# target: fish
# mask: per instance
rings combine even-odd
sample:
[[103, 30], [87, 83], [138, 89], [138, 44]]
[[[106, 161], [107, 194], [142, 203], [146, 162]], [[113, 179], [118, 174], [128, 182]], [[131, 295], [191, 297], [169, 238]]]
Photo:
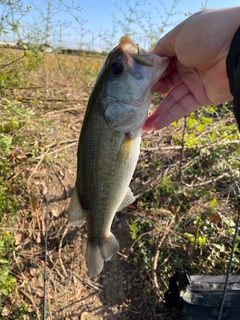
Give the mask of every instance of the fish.
[[169, 58], [155, 55], [147, 52], [136, 44], [128, 36], [123, 36], [120, 40], [118, 45], [109, 52], [101, 69], [89, 98], [80, 134], [77, 155], [77, 172], [75, 185], [68, 210], [68, 224], [73, 227], [82, 225], [86, 219], [87, 227], [87, 239], [86, 262], [89, 276], [94, 277], [102, 271], [104, 265], [104, 261], [108, 261], [113, 255], [119, 251], [119, 243], [111, 231], [111, 226], [116, 212], [120, 211], [135, 201], [134, 196], [129, 186], [133, 174], [139, 157], [142, 128], [148, 115], [150, 104], [150, 96], [151, 88], [157, 81], [169, 64]]

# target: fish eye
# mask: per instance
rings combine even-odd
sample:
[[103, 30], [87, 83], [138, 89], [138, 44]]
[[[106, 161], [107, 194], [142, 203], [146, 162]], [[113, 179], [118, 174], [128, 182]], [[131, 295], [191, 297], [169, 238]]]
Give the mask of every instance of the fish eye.
[[118, 75], [122, 73], [123, 69], [123, 67], [121, 63], [116, 61], [114, 62], [113, 62], [111, 66], [111, 70], [114, 75]]

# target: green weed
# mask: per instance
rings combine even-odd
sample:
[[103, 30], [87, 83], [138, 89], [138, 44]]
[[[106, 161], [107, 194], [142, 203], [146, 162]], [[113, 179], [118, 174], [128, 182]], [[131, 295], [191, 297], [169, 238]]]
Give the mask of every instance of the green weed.
[[[149, 171], [149, 167], [155, 166], [155, 173], [163, 172], [162, 177], [150, 192], [143, 194], [141, 206], [142, 217], [133, 218], [129, 226], [130, 231], [133, 241], [137, 241], [131, 262], [152, 275], [154, 263], [157, 255], [156, 272], [162, 294], [167, 288], [165, 283], [160, 280], [169, 278], [178, 269], [188, 270], [193, 274], [225, 274], [228, 266], [232, 245], [232, 241], [235, 230], [236, 210], [237, 212], [236, 197], [238, 190], [239, 150], [238, 146], [239, 133], [231, 111], [231, 105], [227, 104], [222, 106], [204, 108], [192, 114], [185, 120], [174, 123], [170, 129], [173, 139], [172, 143], [178, 148], [178, 161], [167, 165], [164, 160], [164, 146], [162, 154], [158, 154], [158, 158], [151, 156], [152, 162], [146, 168], [144, 155], [138, 167]], [[239, 255], [235, 255], [232, 269], [233, 273], [239, 270], [240, 262]], [[234, 251], [239, 253], [239, 238]], [[146, 150], [147, 143], [143, 142], [142, 147]], [[159, 165], [159, 157], [162, 157], [161, 165]]]

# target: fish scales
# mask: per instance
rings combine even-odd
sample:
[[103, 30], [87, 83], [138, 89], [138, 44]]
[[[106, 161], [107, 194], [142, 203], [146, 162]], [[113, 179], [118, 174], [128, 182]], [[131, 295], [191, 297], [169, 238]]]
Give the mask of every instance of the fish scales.
[[[78, 169], [77, 184], [80, 180], [82, 187], [78, 192], [83, 195], [89, 207], [84, 208], [88, 211], [92, 219], [92, 223], [89, 227], [88, 233], [90, 240], [93, 233], [92, 229], [96, 228], [95, 236], [97, 240], [102, 241], [104, 236], [100, 230], [106, 225], [110, 215], [113, 216], [120, 205], [122, 200], [122, 193], [119, 192], [119, 188], [125, 194], [130, 179], [126, 180], [126, 176], [135, 169], [135, 164], [139, 149], [139, 141], [135, 141], [135, 147], [122, 153], [131, 161], [121, 162], [116, 169], [115, 163], [116, 163], [120, 152], [123, 147], [123, 143], [126, 138], [124, 134], [115, 131], [110, 126], [106, 126], [105, 120], [93, 116], [90, 120], [89, 126], [96, 129], [87, 130], [82, 132], [84, 138], [79, 147], [79, 152], [82, 156], [82, 160]], [[132, 145], [132, 141], [137, 139], [128, 139]], [[94, 212], [98, 212], [98, 215], [94, 215]], [[114, 197], [115, 201], [111, 201]], [[117, 184], [115, 179], [118, 179]], [[116, 176], [116, 170], [118, 171]]]
[[111, 232], [111, 226], [115, 213], [133, 202], [134, 196], [128, 187], [139, 156], [141, 136], [141, 129], [147, 117], [150, 104], [150, 96], [151, 86], [155, 83], [168, 65], [169, 59], [149, 54], [135, 44], [128, 37], [122, 37], [119, 45], [110, 52], [98, 76], [87, 106], [79, 140], [77, 174], [76, 182], [68, 211], [68, 219], [71, 226], [81, 226], [86, 217], [88, 234], [86, 259], [89, 275], [94, 276], [100, 273], [103, 267], [103, 263], [111, 258], [119, 249], [119, 243]]

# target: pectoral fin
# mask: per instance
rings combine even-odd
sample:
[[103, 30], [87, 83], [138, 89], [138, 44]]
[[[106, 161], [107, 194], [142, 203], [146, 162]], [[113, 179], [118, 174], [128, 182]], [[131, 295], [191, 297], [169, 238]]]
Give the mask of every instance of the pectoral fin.
[[121, 211], [124, 208], [131, 204], [135, 201], [135, 198], [130, 188], [128, 188], [126, 195], [123, 201], [119, 207], [117, 211]]
[[79, 200], [78, 193], [76, 188], [75, 186], [72, 196], [68, 210], [68, 221], [69, 225], [74, 227], [76, 226], [80, 226], [84, 223], [85, 217], [85, 211], [82, 207]]

